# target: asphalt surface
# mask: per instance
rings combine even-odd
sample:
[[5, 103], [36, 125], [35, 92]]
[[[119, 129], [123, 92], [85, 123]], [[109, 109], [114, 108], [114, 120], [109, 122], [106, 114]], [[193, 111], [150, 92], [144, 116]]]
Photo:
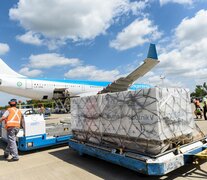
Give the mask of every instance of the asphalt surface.
[[[6, 144], [0, 140], [0, 180], [53, 180], [88, 179], [92, 180], [95, 179], [110, 179], [114, 180], [137, 179], [147, 179], [151, 180], [160, 179], [170, 179], [181, 180], [186, 179], [190, 180], [201, 179], [207, 179], [207, 162], [205, 161], [199, 163], [198, 165], [192, 164], [182, 167], [164, 176], [158, 177], [151, 177], [143, 175], [123, 167], [110, 163], [104, 161], [99, 159], [88, 156], [81, 156], [76, 152], [70, 149], [67, 145], [60, 147], [45, 148], [40, 150], [36, 150], [28, 153], [20, 153], [20, 160], [17, 162], [10, 162], [6, 161], [3, 157], [3, 149], [5, 148]], [[195, 121], [205, 134], [207, 134], [207, 120], [199, 119]]]

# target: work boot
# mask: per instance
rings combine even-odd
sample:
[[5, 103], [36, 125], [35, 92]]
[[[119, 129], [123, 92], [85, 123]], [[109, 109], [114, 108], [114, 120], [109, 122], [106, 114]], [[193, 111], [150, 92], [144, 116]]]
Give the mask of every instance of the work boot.
[[9, 161], [10, 162], [19, 161], [19, 158], [12, 157]]
[[6, 160], [9, 156], [10, 155], [4, 152], [4, 157]]

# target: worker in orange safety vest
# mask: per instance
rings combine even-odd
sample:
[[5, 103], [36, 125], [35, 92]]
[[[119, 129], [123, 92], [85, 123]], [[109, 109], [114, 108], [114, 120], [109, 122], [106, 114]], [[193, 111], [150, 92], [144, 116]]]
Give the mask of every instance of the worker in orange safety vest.
[[7, 146], [4, 152], [4, 158], [6, 158], [7, 159], [11, 154], [12, 158], [8, 161], [17, 161], [19, 160], [18, 151], [16, 143], [16, 137], [19, 131], [22, 119], [22, 114], [20, 110], [16, 108], [17, 102], [17, 100], [15, 99], [11, 99], [9, 102], [10, 107], [6, 110], [2, 117], [1, 119], [0, 117], [0, 122], [5, 121], [5, 127], [7, 131], [7, 137], [8, 143], [7, 141]]

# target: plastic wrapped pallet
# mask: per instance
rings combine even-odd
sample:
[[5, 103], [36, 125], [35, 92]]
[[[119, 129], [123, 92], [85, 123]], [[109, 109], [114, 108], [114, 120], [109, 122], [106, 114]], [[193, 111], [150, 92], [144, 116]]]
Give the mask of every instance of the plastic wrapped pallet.
[[195, 126], [190, 103], [189, 90], [180, 88], [152, 88], [148, 89], [144, 89], [135, 91], [128, 91], [98, 95], [72, 99], [71, 104], [72, 126], [74, 137], [79, 140], [97, 144], [104, 146], [116, 148], [122, 148], [126, 150], [146, 153], [154, 155], [158, 154], [178, 144], [182, 144], [193, 139], [193, 133]]

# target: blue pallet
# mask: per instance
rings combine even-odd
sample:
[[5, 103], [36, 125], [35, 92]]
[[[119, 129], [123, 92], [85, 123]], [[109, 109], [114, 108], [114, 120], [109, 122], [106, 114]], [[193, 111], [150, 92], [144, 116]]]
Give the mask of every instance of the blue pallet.
[[[137, 155], [137, 158], [133, 158], [128, 156], [125, 154], [114, 153], [113, 150], [111, 151], [106, 148], [100, 148], [91, 146], [71, 139], [70, 141], [69, 139], [69, 146], [73, 149], [79, 152], [80, 155], [85, 154], [96, 157], [103, 160], [119, 165], [138, 172], [141, 173], [149, 175], [160, 176], [168, 173], [182, 166], [184, 166], [184, 155], [182, 154], [175, 155], [175, 156], [162, 162], [158, 161], [153, 162], [153, 160], [157, 160], [149, 157], [143, 156], [143, 159], [141, 160], [142, 155]], [[152, 161], [147, 161], [150, 160]]]
[[21, 151], [27, 151], [42, 148], [56, 145], [63, 144], [68, 142], [71, 137], [72, 139], [72, 135], [67, 135], [56, 137], [47, 137], [47, 135], [45, 134], [39, 134], [41, 135], [29, 136], [25, 137], [27, 136], [19, 137], [18, 140], [18, 149]]

